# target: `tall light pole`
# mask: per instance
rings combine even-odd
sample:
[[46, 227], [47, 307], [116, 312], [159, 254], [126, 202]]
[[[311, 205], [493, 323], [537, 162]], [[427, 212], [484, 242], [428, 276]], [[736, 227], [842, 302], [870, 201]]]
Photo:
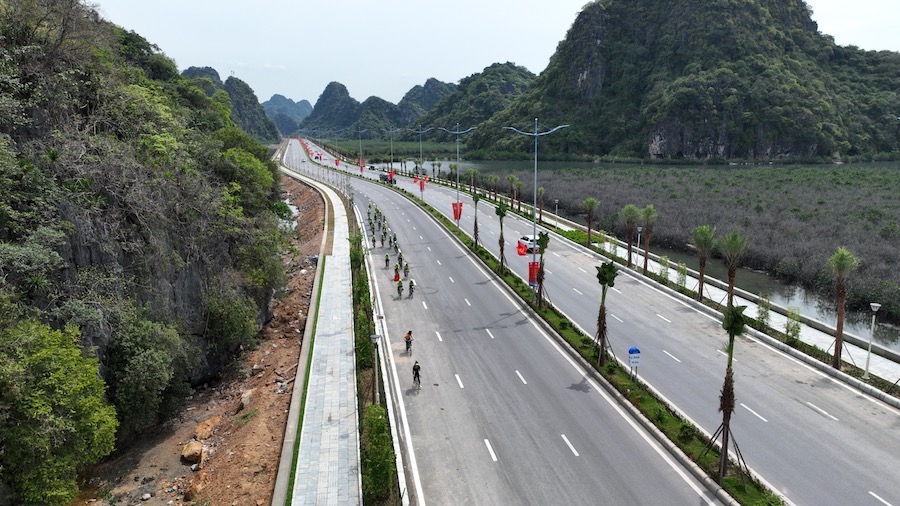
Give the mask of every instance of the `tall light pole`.
[[865, 370], [864, 374], [862, 378], [868, 381], [869, 377], [869, 373], [868, 375], [871, 353], [872, 341], [875, 333], [876, 315], [881, 306], [881, 304], [873, 302], [869, 304], [872, 311], [872, 322], [869, 340], [868, 341], [868, 351], [866, 361]]
[[638, 260], [640, 260], [641, 256], [641, 246], [640, 248], [641, 242], [641, 233], [643, 229], [643, 227], [641, 226], [637, 226], [638, 238], [637, 244]]
[[420, 124], [420, 128], [416, 130], [412, 129], [408, 129], [414, 132], [418, 133], [419, 137], [420, 155], [420, 160], [423, 164], [422, 169], [423, 176], [424, 174], [424, 162], [422, 146], [422, 134], [434, 129], [434, 127], [430, 127], [426, 129], [422, 129]]
[[[533, 223], [533, 232], [532, 237], [536, 242], [537, 238], [536, 223], [537, 225], [537, 178], [538, 156], [538, 137], [548, 135], [556, 131], [569, 126], [568, 124], [556, 126], [550, 130], [543, 132], [538, 132], [538, 118], [534, 118], [534, 132], [525, 132], [510, 126], [503, 127], [503, 129], [512, 131], [522, 135], [533, 136], [534, 142], [534, 154], [533, 205], [532, 211]], [[532, 263], [536, 262], [536, 246], [532, 250]]]
[[361, 140], [361, 134], [366, 131], [368, 130], [366, 129], [358, 129], [359, 143], [359, 161], [360, 167], [363, 163], [362, 153]]
[[373, 343], [375, 350], [375, 355], [374, 360], [375, 366], [374, 370], [375, 374], [374, 384], [375, 382], [375, 403], [376, 405], [380, 404], [379, 388], [378, 365], [379, 361], [378, 352], [378, 340], [380, 339], [380, 335], [376, 334], [371, 334], [370, 338]]
[[[456, 167], [456, 197], [457, 207], [460, 203], [459, 192], [459, 176], [460, 166], [459, 143], [459, 136], [475, 129], [477, 127], [471, 127], [464, 131], [459, 131], [459, 123], [457, 123], [455, 132], [442, 127], [438, 127], [442, 130], [456, 135], [456, 156], [457, 160]], [[458, 228], [460, 219], [456, 219]], [[461, 217], [461, 212], [457, 215]]]
[[555, 207], [556, 227], [557, 228], [559, 228], [559, 222], [558, 209], [558, 205], [559, 199], [554, 199]]
[[393, 160], [394, 156], [393, 151], [393, 133], [402, 129], [396, 128], [397, 129], [393, 128], [386, 130], [389, 132], [390, 136], [390, 143], [391, 159], [389, 167], [389, 170], [393, 170]]

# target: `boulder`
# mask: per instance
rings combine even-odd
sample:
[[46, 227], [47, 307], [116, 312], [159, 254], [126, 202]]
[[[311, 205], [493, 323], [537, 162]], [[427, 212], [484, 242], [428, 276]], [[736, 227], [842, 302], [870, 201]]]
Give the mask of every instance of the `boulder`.
[[189, 463], [200, 463], [202, 459], [203, 449], [203, 444], [198, 441], [192, 441], [185, 445], [182, 452], [182, 459]]
[[218, 416], [214, 416], [199, 423], [195, 430], [195, 439], [202, 441], [210, 438], [223, 420]]

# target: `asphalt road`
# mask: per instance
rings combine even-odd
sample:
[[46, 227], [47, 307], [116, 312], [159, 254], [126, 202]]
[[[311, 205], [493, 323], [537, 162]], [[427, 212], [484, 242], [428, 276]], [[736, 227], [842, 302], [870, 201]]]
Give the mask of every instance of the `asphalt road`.
[[[795, 504], [900, 504], [900, 482], [897, 478], [900, 460], [900, 412], [748, 337], [739, 337], [735, 349], [736, 412], [732, 419], [732, 431], [747, 463], [766, 483]], [[607, 298], [610, 342], [620, 358], [631, 345], [642, 350], [638, 375], [709, 434], [719, 427], [718, 397], [724, 375], [726, 336], [719, 323], [636, 276], [621, 272]], [[553, 303], [592, 336], [594, 332], [600, 292], [594, 270], [604, 259], [553, 234], [546, 256], [546, 290]], [[525, 277], [530, 256], [520, 257], [515, 254], [515, 238], [532, 233], [532, 224], [510, 214], [504, 221], [507, 260], [511, 268]], [[479, 202], [480, 241], [497, 254], [499, 225], [492, 206]], [[423, 194], [427, 202], [451, 217], [451, 203], [456, 200], [456, 191], [430, 183]], [[473, 203], [463, 192], [459, 195], [465, 207], [460, 226], [471, 233], [473, 221]], [[420, 193], [410, 180], [400, 177], [400, 187]]]
[[[376, 285], [384, 306], [389, 338], [400, 381], [423, 493], [420, 504], [597, 504], [599, 499], [606, 504], [716, 504], [710, 493], [632, 420], [560, 349], [553, 339], [543, 333], [485, 271], [417, 206], [380, 185], [354, 181], [356, 204], [365, 216], [367, 198], [384, 212], [417, 284], [415, 295], [398, 298], [392, 278], [395, 255], [391, 254], [391, 268], [384, 269], [385, 246], [372, 249]], [[413, 389], [410, 367], [417, 359], [422, 366], [422, 389]], [[402, 335], [411, 328], [416, 336], [411, 356], [405, 353]], [[293, 142], [291, 150], [301, 149]]]

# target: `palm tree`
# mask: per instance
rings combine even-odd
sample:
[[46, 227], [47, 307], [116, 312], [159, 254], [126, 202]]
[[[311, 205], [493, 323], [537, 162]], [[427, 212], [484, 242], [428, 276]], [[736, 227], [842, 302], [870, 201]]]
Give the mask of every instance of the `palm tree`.
[[477, 251], [478, 249], [479, 236], [478, 221], [477, 217], [478, 215], [477, 207], [480, 197], [476, 192], [472, 195], [474, 206], [474, 219], [473, 234], [475, 250]]
[[653, 204], [647, 204], [641, 211], [641, 221], [643, 224], [645, 234], [644, 237], [644, 259], [643, 272], [645, 276], [648, 270], [649, 250], [649, 246], [652, 230], [657, 220], [658, 214]]
[[502, 277], [505, 271], [505, 242], [503, 228], [503, 219], [507, 213], [507, 207], [502, 201], [496, 206], [495, 212], [499, 219], [500, 229], [499, 243], [500, 253], [500, 266], [499, 273]]
[[[436, 164], [437, 168], [437, 177], [439, 177], [441, 173], [442, 162], [438, 161]], [[435, 177], [434, 175], [433, 173], [433, 177]]]
[[829, 258], [826, 264], [835, 277], [835, 302], [837, 313], [837, 322], [835, 336], [835, 349], [832, 361], [832, 367], [841, 370], [842, 360], [843, 329], [845, 314], [845, 306], [847, 291], [847, 279], [851, 271], [855, 270], [859, 266], [859, 262], [854, 255], [843, 247], [839, 247], [835, 253]]
[[734, 287], [734, 282], [741, 257], [746, 250], [747, 244], [747, 239], [739, 234], [737, 230], [733, 230], [728, 234], [716, 242], [716, 248], [722, 253], [725, 258], [728, 270], [728, 286], [727, 305], [732, 306]]
[[458, 169], [458, 164], [454, 163], [450, 163], [449, 166], [449, 178], [453, 184], [456, 184], [456, 176]]
[[439, 166], [439, 162], [434, 161], [430, 162], [430, 163], [432, 170], [432, 179], [436, 178], [435, 177], [435, 171], [437, 166]]
[[725, 379], [720, 396], [720, 405], [719, 410], [723, 415], [723, 420], [720, 429], [722, 436], [719, 473], [719, 483], [721, 484], [725, 474], [728, 458], [728, 451], [730, 435], [730, 419], [735, 407], [734, 383], [732, 366], [735, 337], [743, 333], [745, 325], [745, 319], [743, 312], [747, 306], [734, 307], [730, 302], [728, 308], [724, 311], [722, 328], [729, 334], [729, 343], [727, 351], [728, 356]]
[[471, 168], [466, 170], [466, 175], [469, 182], [470, 188], [470, 192], [474, 193], [475, 186], [478, 174], [478, 169]]
[[699, 255], [698, 295], [698, 300], [702, 302], [703, 296], [703, 287], [706, 264], [711, 251], [715, 244], [715, 232], [709, 225], [702, 225], [693, 229], [691, 233], [691, 240]]
[[506, 180], [509, 185], [510, 190], [509, 194], [510, 202], [510, 207], [515, 197], [514, 193], [515, 187], [515, 182], [519, 179], [514, 175], [510, 174], [506, 176]]
[[543, 199], [545, 192], [545, 188], [542, 186], [538, 188], [538, 195], [537, 193], [538, 199], [539, 211], [538, 222], [543, 222], [542, 216], [544, 203]]
[[496, 201], [498, 197], [497, 194], [497, 189], [500, 178], [497, 174], [488, 176], [489, 183], [491, 187], [493, 195], [493, 200]]
[[632, 204], [628, 204], [620, 211], [619, 216], [624, 223], [626, 229], [627, 243], [627, 267], [632, 267], [632, 254], [634, 234], [634, 230], [641, 217], [640, 209]]
[[601, 300], [597, 322], [597, 331], [595, 345], [599, 346], [598, 361], [598, 365], [602, 366], [606, 362], [607, 338], [606, 312], [605, 301], [608, 289], [614, 286], [614, 281], [618, 271], [613, 261], [608, 262], [596, 267], [598, 281], [601, 285]]
[[544, 270], [544, 255], [549, 243], [549, 232], [539, 232], [537, 243], [539, 250], [540, 257], [539, 262], [539, 266], [537, 274], [537, 287], [538, 287], [536, 295], [538, 309], [541, 309], [543, 302], [543, 292]]
[[515, 185], [517, 200], [517, 209], [520, 214], [521, 212], [522, 189], [525, 183], [517, 178], [514, 184]]
[[598, 201], [591, 197], [589, 197], [582, 201], [581, 205], [586, 214], [587, 224], [587, 247], [591, 247], [591, 234], [594, 216], [596, 209], [598, 205]]

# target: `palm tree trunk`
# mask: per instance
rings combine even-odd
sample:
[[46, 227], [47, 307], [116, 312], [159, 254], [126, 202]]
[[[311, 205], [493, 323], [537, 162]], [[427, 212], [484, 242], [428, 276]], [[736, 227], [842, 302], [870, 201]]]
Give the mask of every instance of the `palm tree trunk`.
[[703, 289], [704, 283], [705, 271], [707, 260], [706, 256], [701, 256], [699, 263], [698, 288], [698, 301], [702, 302], [703, 298]]
[[629, 228], [627, 231], [628, 238], [627, 259], [627, 267], [632, 268], [632, 258], [633, 236], [633, 229]]
[[732, 305], [734, 290], [734, 283], [736, 275], [736, 268], [728, 268], [728, 284], [727, 303], [727, 307]]
[[837, 322], [836, 327], [834, 353], [832, 360], [832, 367], [838, 370], [842, 369], [842, 356], [843, 332], [845, 313], [846, 285], [843, 281], [839, 281], [836, 288]]
[[643, 272], [645, 276], [648, 270], [649, 250], [649, 245], [651, 233], [649, 226], [646, 231], [646, 235], [644, 241], [644, 257]]

